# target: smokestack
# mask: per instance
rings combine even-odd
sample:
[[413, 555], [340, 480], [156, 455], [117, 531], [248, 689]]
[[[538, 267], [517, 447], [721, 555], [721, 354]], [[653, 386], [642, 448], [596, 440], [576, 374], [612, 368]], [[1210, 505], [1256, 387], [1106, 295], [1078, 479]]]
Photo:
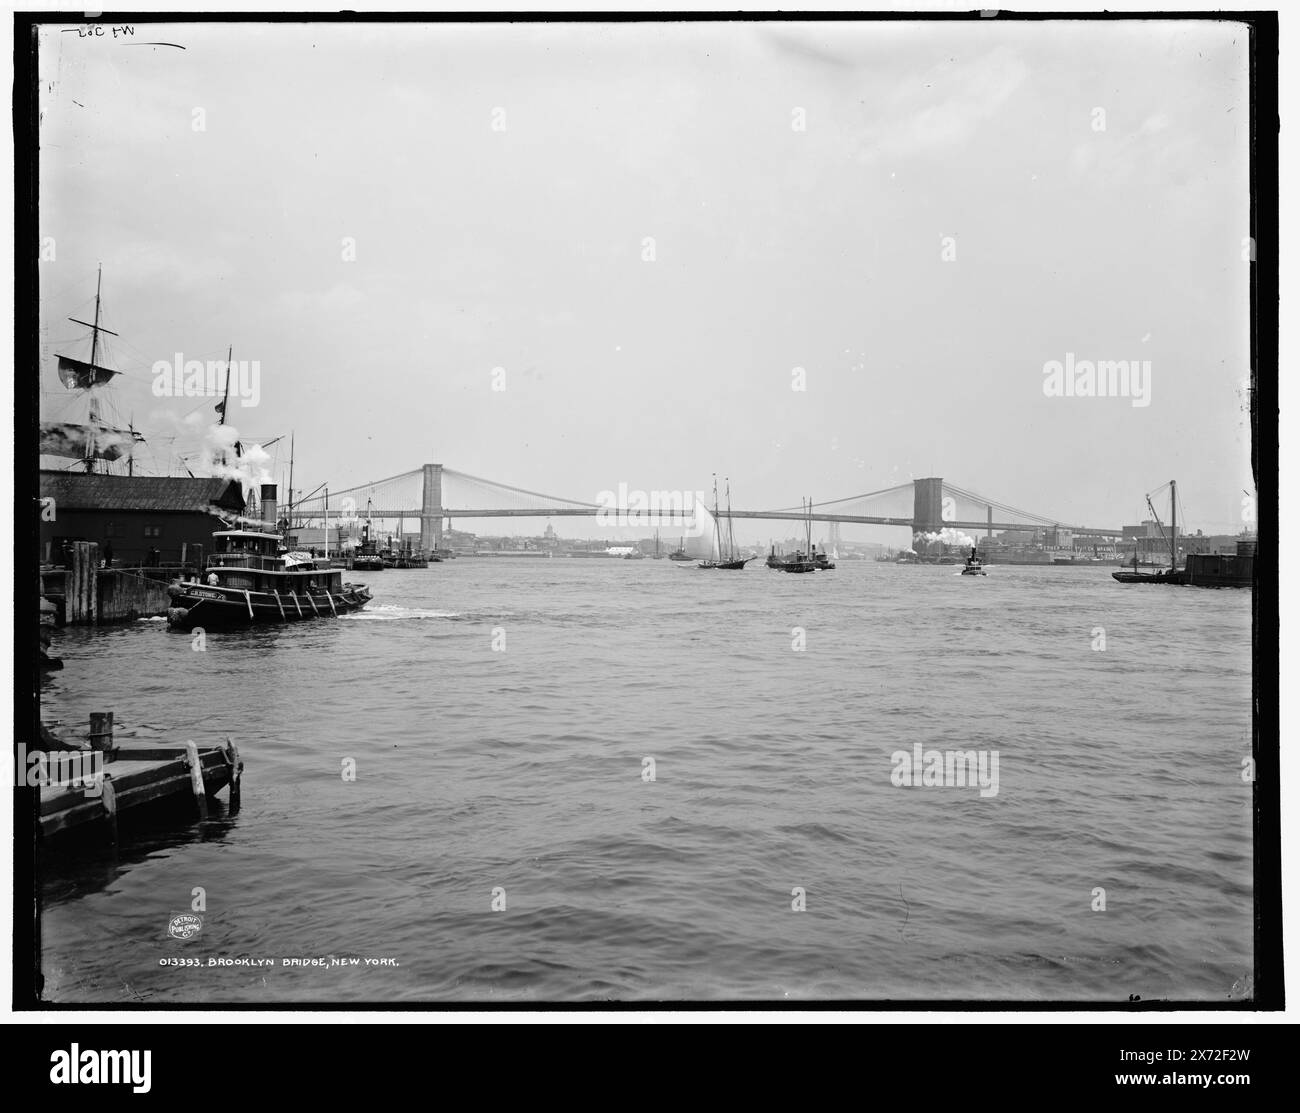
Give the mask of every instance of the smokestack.
[[262, 520], [274, 530], [277, 522], [277, 488], [275, 484], [262, 484], [261, 489], [261, 500]]

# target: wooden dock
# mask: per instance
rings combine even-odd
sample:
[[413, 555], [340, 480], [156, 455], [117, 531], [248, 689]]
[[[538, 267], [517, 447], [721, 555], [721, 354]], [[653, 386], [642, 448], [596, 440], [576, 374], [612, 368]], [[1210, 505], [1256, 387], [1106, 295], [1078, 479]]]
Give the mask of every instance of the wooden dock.
[[191, 821], [207, 818], [210, 799], [229, 786], [229, 815], [238, 812], [243, 764], [234, 742], [200, 747], [191, 740], [179, 745], [141, 744], [112, 745], [111, 715], [92, 715], [91, 748], [56, 751], [51, 754], [49, 783], [40, 784], [39, 819], [42, 838], [63, 840], [74, 835], [94, 838], [110, 844], [117, 842], [119, 816], [167, 809], [167, 805]]
[[164, 615], [171, 604], [167, 586], [174, 581], [199, 573], [198, 566], [186, 562], [148, 567], [100, 567], [99, 547], [96, 543], [78, 542], [71, 546], [71, 562], [68, 568], [41, 568], [41, 594], [55, 606], [57, 625], [98, 625]]

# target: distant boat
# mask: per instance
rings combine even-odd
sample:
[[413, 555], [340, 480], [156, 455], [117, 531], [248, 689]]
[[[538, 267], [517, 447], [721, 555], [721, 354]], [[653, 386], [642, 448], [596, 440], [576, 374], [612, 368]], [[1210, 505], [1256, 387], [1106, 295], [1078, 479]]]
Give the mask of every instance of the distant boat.
[[655, 536], [655, 550], [653, 554], [653, 559], [658, 560], [663, 559], [664, 555], [661, 549], [659, 533], [657, 528]]
[[668, 559], [672, 561], [683, 562], [691, 562], [693, 559], [686, 551], [684, 544], [684, 537], [683, 535], [680, 546], [675, 550], [668, 554]]
[[371, 516], [371, 504], [368, 499], [367, 508], [367, 520], [362, 532], [362, 541], [353, 554], [352, 567], [354, 571], [383, 571], [386, 566], [382, 555], [373, 539]]
[[724, 552], [719, 515], [717, 486], [715, 473], [714, 478], [714, 517], [715, 543], [719, 559], [701, 561], [698, 567], [702, 569], [743, 570], [748, 562], [755, 557], [740, 557], [736, 550], [731, 515], [729, 479], [727, 481], [727, 545]]
[[[799, 574], [804, 574], [818, 571], [823, 565], [819, 563], [815, 553], [811, 537], [812, 522], [811, 518], [812, 508], [812, 501], [810, 497], [806, 502], [806, 551], [798, 550], [793, 554], [779, 561], [775, 567], [784, 572]], [[826, 560], [823, 554], [822, 561]]]
[[645, 554], [638, 549], [623, 555], [625, 560], [640, 560], [645, 559]]
[[972, 546], [970, 554], [963, 567], [960, 575], [983, 576], [987, 575], [982, 562], [978, 556], [976, 547]]
[[[1168, 485], [1170, 489], [1171, 526], [1169, 543], [1171, 564], [1169, 569], [1152, 572], [1138, 572], [1138, 546], [1136, 537], [1134, 544], [1134, 567], [1132, 571], [1119, 571], [1112, 573], [1112, 577], [1120, 583], [1161, 584], [1181, 585], [1186, 582], [1186, 577], [1177, 568], [1177, 528], [1176, 481], [1171, 480]], [[1149, 493], [1145, 500], [1163, 536], [1164, 528]]]

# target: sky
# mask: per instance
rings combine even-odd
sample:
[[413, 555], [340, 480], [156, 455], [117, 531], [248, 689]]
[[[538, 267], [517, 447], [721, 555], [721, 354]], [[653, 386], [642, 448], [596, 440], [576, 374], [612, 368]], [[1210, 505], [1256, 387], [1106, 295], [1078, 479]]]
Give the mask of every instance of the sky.
[[[65, 320], [92, 313], [99, 264], [117, 412], [147, 434], [139, 470], [179, 474], [178, 455], [199, 469], [213, 399], [155, 397], [152, 368], [161, 359], [258, 361], [259, 402], [226, 411], [244, 444], [268, 442], [268, 469], [280, 479], [294, 433], [296, 488], [343, 488], [435, 463], [518, 487], [592, 503], [607, 489], [710, 491], [713, 473], [730, 477], [736, 507], [766, 509], [848, 497], [930, 475], [1067, 523], [1114, 527], [1148, 517], [1143, 494], [1177, 478], [1188, 527], [1237, 533], [1251, 482], [1246, 386], [1249, 374], [1248, 41], [1241, 25], [1218, 21], [974, 23], [137, 25], [134, 35], [86, 37], [52, 24], [40, 36], [42, 417], [66, 418], [71, 402], [54, 374], [56, 352], [87, 358], [89, 331]], [[1044, 367], [1067, 359], [1151, 361], [1148, 397], [1049, 396]], [[736, 523], [742, 541], [766, 540], [773, 527]], [[886, 531], [844, 527], [844, 538], [898, 539]], [[562, 535], [591, 529], [556, 519]]]

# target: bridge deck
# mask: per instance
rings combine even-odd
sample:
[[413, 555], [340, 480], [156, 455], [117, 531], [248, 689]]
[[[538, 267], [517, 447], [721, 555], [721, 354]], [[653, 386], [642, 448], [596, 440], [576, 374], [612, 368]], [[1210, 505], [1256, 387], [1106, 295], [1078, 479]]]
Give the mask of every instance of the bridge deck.
[[[692, 520], [691, 515], [671, 510], [634, 510], [593, 506], [589, 508], [569, 507], [542, 509], [461, 509], [438, 507], [432, 513], [444, 519], [528, 518], [618, 516], [634, 519], [629, 524], [685, 523]], [[914, 518], [814, 513], [810, 518], [816, 522], [832, 522], [913, 528]], [[977, 520], [942, 521], [942, 527], [968, 531], [1042, 529], [1042, 523], [1008, 522]], [[730, 514], [734, 519], [804, 521], [808, 516], [799, 510], [779, 511], [750, 511], [733, 509]], [[410, 518], [419, 520], [424, 512], [418, 509], [376, 508], [369, 509], [372, 517], [386, 519]], [[1061, 523], [1060, 528], [1087, 535], [1121, 537], [1122, 530], [1077, 526]], [[298, 509], [303, 517], [318, 518], [324, 515]]]

